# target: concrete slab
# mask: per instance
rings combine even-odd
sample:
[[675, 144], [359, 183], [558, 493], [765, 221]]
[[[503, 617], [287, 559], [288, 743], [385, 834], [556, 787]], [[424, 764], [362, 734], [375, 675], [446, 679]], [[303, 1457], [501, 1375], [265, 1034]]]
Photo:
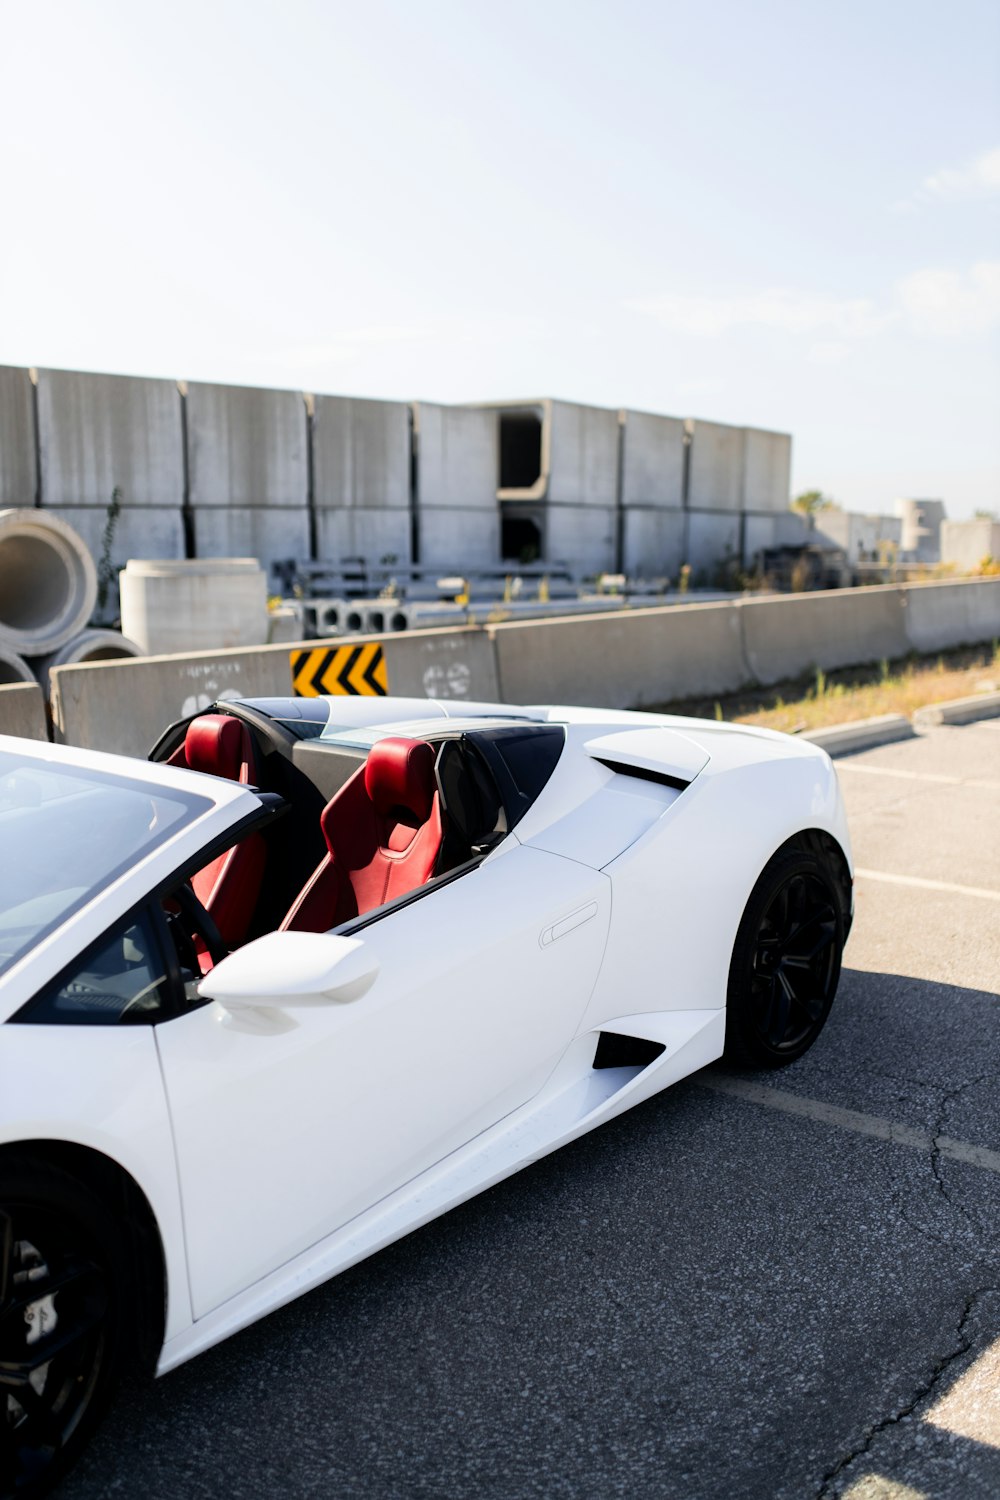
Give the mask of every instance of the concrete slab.
[[419, 512], [430, 508], [497, 514], [498, 457], [497, 424], [493, 413], [479, 409], [418, 402], [413, 407], [416, 460], [416, 499]]
[[0, 508], [32, 507], [35, 503], [37, 483], [33, 399], [30, 377], [26, 369], [0, 366]]
[[658, 578], [666, 576], [676, 583], [681, 565], [685, 561], [684, 542], [686, 534], [686, 519], [682, 511], [675, 510], [631, 507], [623, 512], [623, 566], [626, 573], [633, 578]]
[[388, 557], [403, 567], [411, 562], [411, 520], [409, 509], [381, 507], [369, 509], [353, 506], [339, 510], [317, 510], [315, 514], [317, 559], [324, 561], [338, 562], [345, 558], [361, 557], [370, 562], [379, 562]]
[[744, 429], [719, 423], [688, 419], [690, 437], [688, 506], [694, 510], [739, 512], [743, 506], [745, 447]]
[[218, 557], [256, 557], [267, 570], [273, 571], [274, 563], [289, 560], [308, 560], [310, 556], [310, 522], [308, 509], [231, 507], [224, 508], [213, 506], [194, 511], [193, 516], [196, 555], [199, 559]]
[[552, 400], [549, 404], [549, 472], [547, 498], [551, 504], [575, 507], [609, 508], [615, 506], [618, 486], [619, 417], [618, 411]]
[[316, 509], [408, 510], [410, 503], [410, 412], [407, 404], [333, 396], [316, 396], [313, 427], [314, 491]]
[[545, 522], [546, 560], [553, 564], [565, 564], [574, 575], [585, 576], [615, 570], [617, 517], [615, 510], [589, 506], [556, 505], [551, 503], [546, 507]]
[[501, 546], [499, 510], [494, 499], [493, 510], [420, 507], [417, 519], [419, 542], [419, 560], [421, 565], [440, 568], [444, 572], [461, 575], [467, 569], [496, 567], [499, 563]]
[[36, 683], [22, 683], [7, 685], [0, 683], [0, 734], [47, 741], [48, 735], [44, 698], [40, 686]]
[[187, 384], [186, 407], [190, 504], [196, 509], [208, 507], [270, 507], [305, 508], [308, 503], [308, 455], [307, 414], [304, 396], [300, 392], [258, 389], [191, 382]]
[[790, 503], [792, 444], [791, 435], [747, 427], [744, 431], [744, 471], [742, 509], [749, 511], [772, 511], [780, 514], [787, 512]]
[[628, 410], [622, 412], [622, 477], [621, 504], [627, 508], [635, 507], [680, 510], [684, 503], [683, 491], [685, 428], [683, 419]]
[[39, 369], [38, 374], [38, 415], [42, 505], [47, 508], [108, 506], [114, 487], [120, 487], [125, 507], [181, 508], [184, 494], [184, 466], [180, 393], [174, 381]]

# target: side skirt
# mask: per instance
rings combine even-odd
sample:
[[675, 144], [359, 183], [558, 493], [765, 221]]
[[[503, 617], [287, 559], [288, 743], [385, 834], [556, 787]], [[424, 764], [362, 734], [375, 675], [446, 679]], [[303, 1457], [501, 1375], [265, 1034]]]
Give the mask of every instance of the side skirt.
[[[165, 1343], [156, 1370], [160, 1376], [521, 1169], [722, 1056], [725, 1031], [725, 1009], [660, 1012], [616, 1018], [578, 1037], [570, 1046], [542, 1091], [528, 1103], [396, 1192]], [[658, 1044], [664, 1050], [646, 1066], [594, 1067], [595, 1050], [602, 1032]]]

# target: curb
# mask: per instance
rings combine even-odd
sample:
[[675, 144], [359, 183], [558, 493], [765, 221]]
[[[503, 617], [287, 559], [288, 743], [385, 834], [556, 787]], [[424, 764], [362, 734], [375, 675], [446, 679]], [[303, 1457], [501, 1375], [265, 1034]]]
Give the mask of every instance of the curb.
[[846, 754], [913, 737], [916, 733], [913, 723], [904, 714], [889, 714], [805, 732], [796, 737], [816, 745], [826, 751], [831, 757]]
[[965, 724], [980, 719], [1000, 716], [1000, 692], [988, 692], [926, 706], [916, 711], [913, 717], [914, 726], [918, 729], [926, 729], [945, 724]]

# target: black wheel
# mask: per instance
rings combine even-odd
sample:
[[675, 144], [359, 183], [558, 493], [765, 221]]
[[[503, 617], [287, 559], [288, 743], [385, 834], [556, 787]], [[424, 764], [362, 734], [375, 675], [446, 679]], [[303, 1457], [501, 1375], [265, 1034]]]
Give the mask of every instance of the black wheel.
[[107, 1208], [71, 1177], [44, 1164], [32, 1165], [26, 1160], [0, 1170], [0, 1498], [42, 1495], [78, 1454], [107, 1403], [117, 1379], [122, 1343], [122, 1304], [128, 1271], [109, 1225]]
[[727, 1002], [726, 1057], [737, 1064], [758, 1067], [781, 1067], [801, 1057], [819, 1036], [832, 1004], [839, 978], [845, 935], [844, 915], [836, 884], [824, 861], [812, 853], [793, 848], [780, 851], [766, 867], [752, 893], [738, 929], [731, 962]]

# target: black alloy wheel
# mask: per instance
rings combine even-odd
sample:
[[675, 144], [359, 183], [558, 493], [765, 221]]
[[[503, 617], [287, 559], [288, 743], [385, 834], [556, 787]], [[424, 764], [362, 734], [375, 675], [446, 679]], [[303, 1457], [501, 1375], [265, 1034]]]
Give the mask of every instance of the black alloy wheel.
[[71, 1177], [41, 1164], [4, 1171], [0, 1177], [0, 1498], [43, 1495], [74, 1459], [106, 1405], [116, 1379], [120, 1341], [119, 1318], [123, 1267], [107, 1226], [108, 1211]]
[[779, 852], [765, 869], [750, 898], [736, 937], [730, 972], [728, 996], [726, 1056], [734, 1062], [749, 1066], [781, 1067], [801, 1057], [816, 1040], [829, 1014], [839, 979], [845, 927], [843, 910], [837, 887], [824, 863], [810, 852], [793, 848]]

